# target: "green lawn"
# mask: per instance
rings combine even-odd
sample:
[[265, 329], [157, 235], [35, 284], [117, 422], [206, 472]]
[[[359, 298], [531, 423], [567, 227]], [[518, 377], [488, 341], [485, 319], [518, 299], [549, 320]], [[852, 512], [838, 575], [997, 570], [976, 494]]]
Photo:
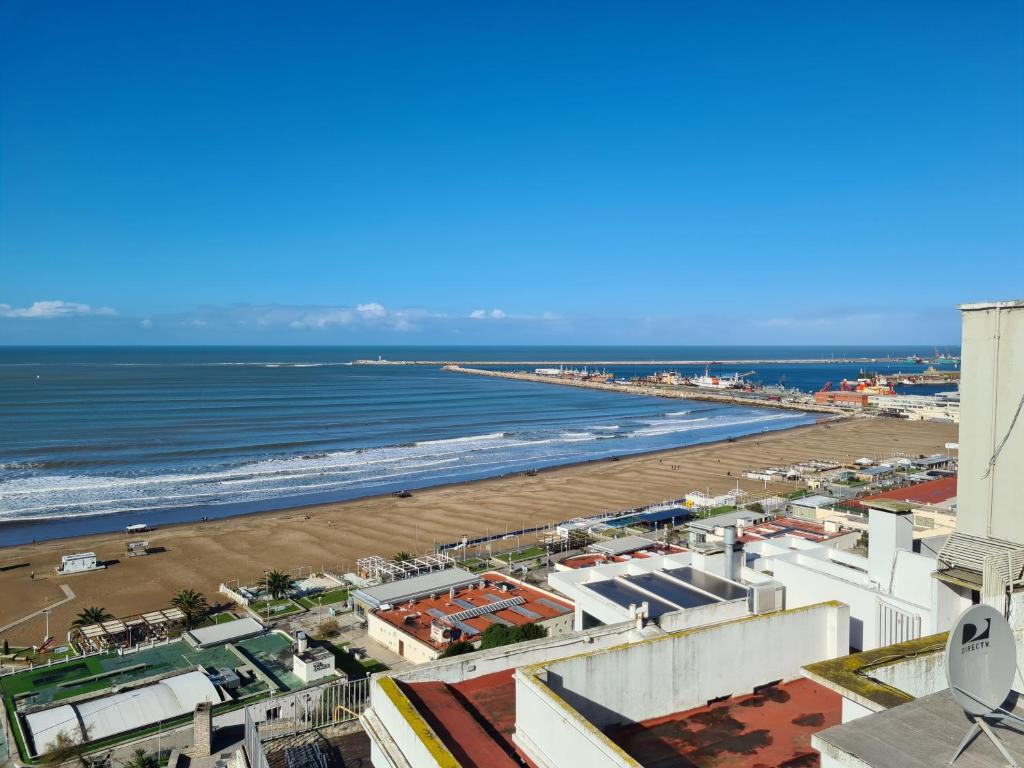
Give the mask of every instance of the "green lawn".
[[324, 592], [305, 596], [297, 599], [297, 602], [309, 609], [315, 609], [320, 605], [327, 606], [336, 603], [343, 602], [348, 599], [349, 589], [344, 587], [338, 587], [340, 588]]
[[250, 603], [248, 608], [259, 615], [261, 619], [265, 619], [269, 616], [270, 619], [291, 615], [302, 611], [303, 607], [289, 597], [268, 601], [261, 601]]

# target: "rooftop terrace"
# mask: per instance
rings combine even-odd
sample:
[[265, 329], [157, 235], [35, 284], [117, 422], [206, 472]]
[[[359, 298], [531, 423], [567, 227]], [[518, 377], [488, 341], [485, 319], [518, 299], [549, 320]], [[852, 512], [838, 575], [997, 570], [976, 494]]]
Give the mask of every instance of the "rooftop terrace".
[[402, 689], [464, 768], [517, 768], [530, 762], [517, 749], [512, 740], [515, 724], [515, 695], [514, 670], [510, 669], [451, 684], [436, 682], [402, 683]]
[[807, 679], [798, 679], [791, 682], [761, 689], [755, 693], [670, 715], [623, 726], [609, 728], [605, 733], [631, 756], [647, 768], [701, 768], [727, 765], [731, 768], [762, 768], [767, 765], [785, 768], [808, 768], [819, 765], [819, 756], [811, 744], [811, 734], [841, 722], [842, 697]]
[[[431, 624], [437, 620], [453, 625], [471, 640], [482, 634], [487, 627], [495, 624], [515, 626], [537, 622], [571, 613], [573, 609], [572, 604], [543, 591], [510, 579], [497, 572], [488, 572], [483, 574], [471, 585], [456, 589], [453, 596], [447, 591], [440, 595], [423, 597], [388, 610], [377, 610], [376, 616], [422, 642], [442, 649], [447, 643], [436, 643], [431, 640]], [[506, 604], [500, 610], [492, 609], [499, 603]], [[515, 599], [516, 605], [507, 604]], [[481, 580], [485, 586], [479, 586]]]

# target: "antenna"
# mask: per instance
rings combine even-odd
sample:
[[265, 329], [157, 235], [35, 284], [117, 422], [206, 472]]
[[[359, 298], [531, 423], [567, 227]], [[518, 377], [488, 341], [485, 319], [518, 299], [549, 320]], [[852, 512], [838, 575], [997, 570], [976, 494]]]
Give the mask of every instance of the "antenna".
[[953, 764], [980, 731], [984, 732], [1012, 768], [1020, 768], [986, 721], [986, 718], [1022, 720], [1002, 707], [1011, 694], [1016, 672], [1016, 646], [1012, 630], [1003, 615], [989, 605], [974, 605], [962, 613], [949, 634], [946, 647], [946, 675], [953, 698], [972, 722], [972, 726], [952, 757], [949, 764]]

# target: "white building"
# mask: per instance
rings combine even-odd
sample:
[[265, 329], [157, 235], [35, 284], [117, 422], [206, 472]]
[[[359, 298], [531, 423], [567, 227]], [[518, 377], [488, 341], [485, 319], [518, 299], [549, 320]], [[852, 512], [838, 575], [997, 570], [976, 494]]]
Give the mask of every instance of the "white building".
[[832, 547], [812, 545], [797, 551], [777, 552], [770, 543], [756, 548], [757, 559], [751, 561], [756, 570], [767, 571], [786, 588], [786, 604], [789, 608], [817, 603], [824, 599], [840, 600], [850, 606], [850, 637], [852, 649], [866, 650], [940, 631], [948, 627], [970, 599], [931, 577], [937, 566], [935, 555], [914, 553], [912, 505], [895, 502], [877, 502], [868, 515], [869, 553], [867, 557]]
[[[373, 676], [370, 685], [370, 706], [362, 718], [375, 768], [431, 768], [462, 765], [515, 768], [527, 761], [539, 768], [636, 768], [653, 763], [652, 746], [661, 753], [659, 764], [730, 765], [730, 757], [772, 766], [807, 755], [814, 730], [841, 722], [841, 696], [801, 676], [801, 666], [843, 654], [848, 644], [846, 607], [833, 602], [723, 622], [675, 633], [641, 621], [595, 628], [568, 638], [540, 640], [446, 659], [404, 671]], [[702, 730], [710, 718], [726, 717], [734, 726], [717, 739], [711, 761], [684, 734]], [[761, 739], [764, 717], [779, 725], [773, 739]]]
[[63, 575], [85, 572], [104, 568], [105, 566], [98, 562], [96, 554], [92, 552], [78, 553], [62, 556], [61, 561], [61, 565], [56, 568], [57, 572]]

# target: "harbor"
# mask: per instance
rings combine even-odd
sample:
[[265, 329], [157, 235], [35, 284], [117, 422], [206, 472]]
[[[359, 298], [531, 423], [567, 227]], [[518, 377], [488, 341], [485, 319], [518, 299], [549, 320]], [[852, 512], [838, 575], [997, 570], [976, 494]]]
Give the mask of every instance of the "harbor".
[[[573, 360], [572, 365], [585, 366], [709, 366], [726, 364], [740, 366], [772, 364], [801, 365], [842, 364], [877, 364], [925, 362], [922, 358], [890, 357], [842, 357], [780, 359], [776, 358], [716, 359], [618, 359]], [[565, 364], [564, 360], [541, 359], [535, 360], [446, 360], [436, 359], [390, 360], [379, 357], [375, 359], [365, 358], [352, 360], [352, 364], [358, 366], [430, 366], [434, 367], [457, 366], [463, 367], [480, 366], [557, 366]], [[956, 360], [958, 365], [958, 358], [939, 356], [943, 360]]]
[[[443, 370], [450, 372], [539, 383], [569, 386], [636, 395], [704, 401], [735, 405], [755, 406], [847, 416], [851, 414], [851, 409], [829, 403], [817, 402], [812, 395], [792, 390], [780, 390], [777, 394], [768, 390], [746, 391], [736, 388], [704, 387], [680, 383], [664, 384], [625, 382], [613, 380], [601, 375], [561, 376], [544, 373], [496, 370], [470, 367], [465, 365], [448, 364], [443, 366]], [[754, 361], [742, 361], [751, 365]]]

